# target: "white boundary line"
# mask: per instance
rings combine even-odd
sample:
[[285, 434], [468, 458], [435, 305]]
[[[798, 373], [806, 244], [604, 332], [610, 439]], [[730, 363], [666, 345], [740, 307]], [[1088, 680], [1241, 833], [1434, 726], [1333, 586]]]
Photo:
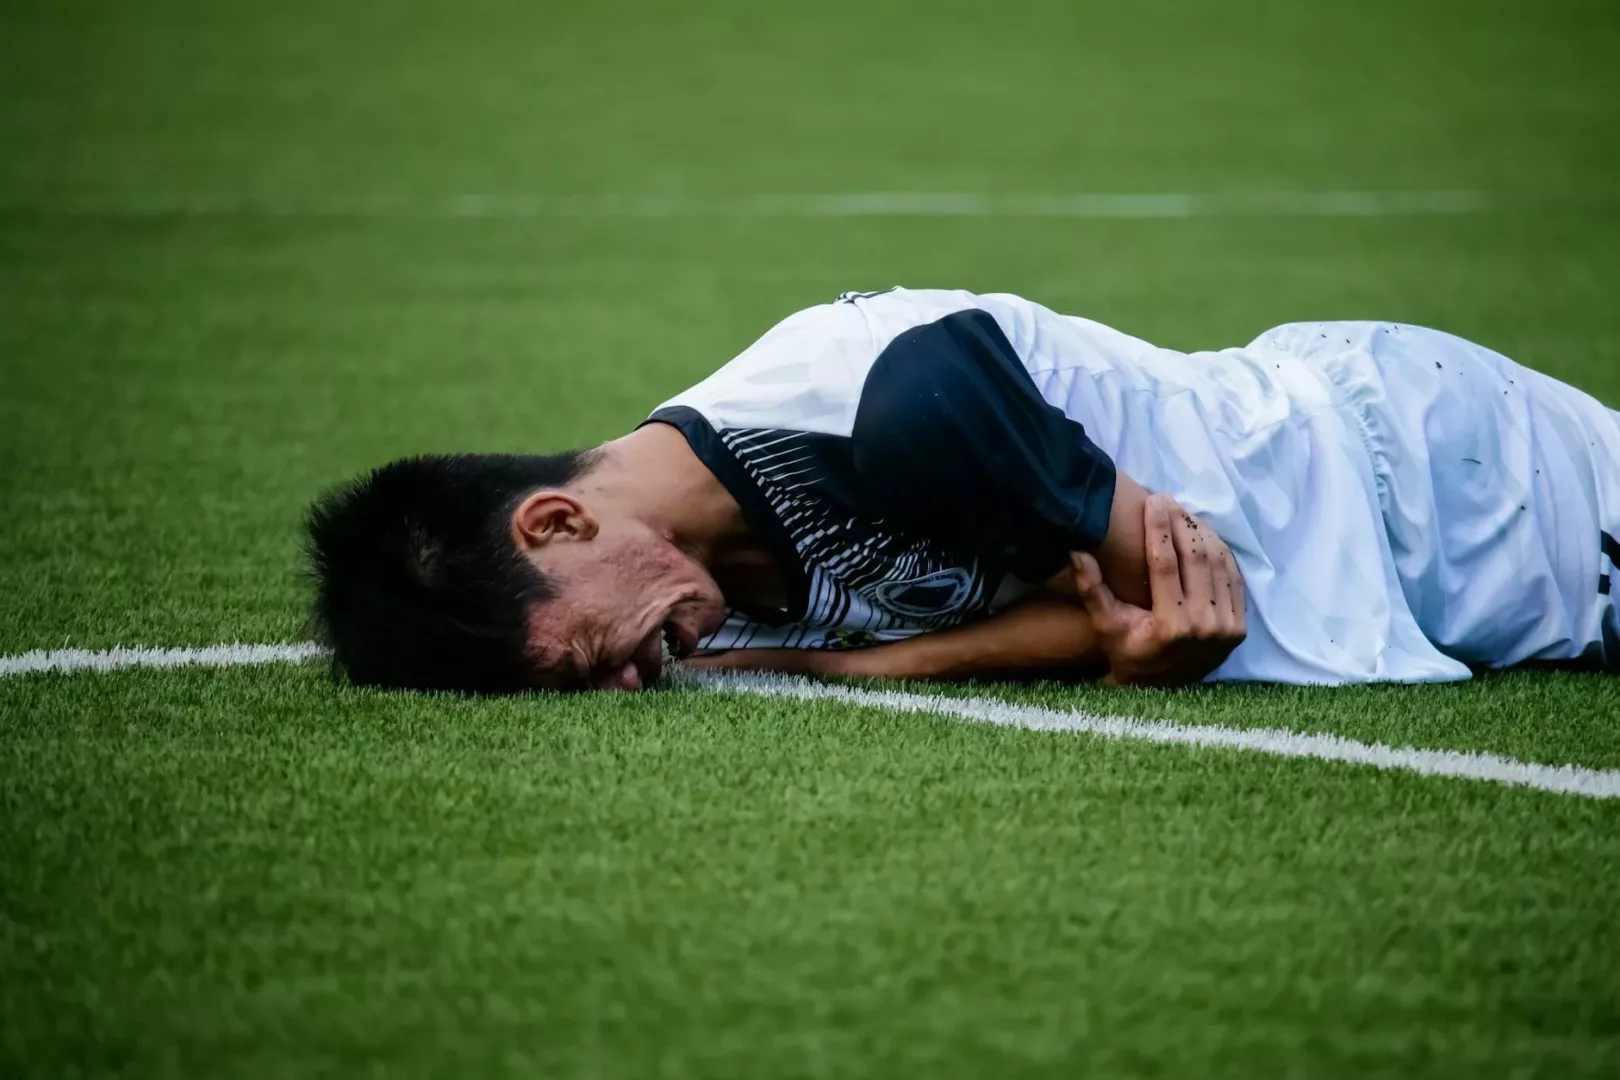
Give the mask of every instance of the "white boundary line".
[[15, 655], [0, 656], [0, 677], [42, 672], [108, 671], [130, 668], [171, 668], [187, 666], [224, 667], [297, 662], [326, 656], [325, 650], [314, 643], [251, 644], [232, 643], [198, 648], [178, 648], [118, 647], [100, 651], [80, 649], [37, 650]]
[[[1601, 799], [1620, 798], [1620, 771], [1528, 763], [1490, 753], [1393, 747], [1322, 734], [1305, 734], [1270, 728], [1234, 728], [1091, 714], [1010, 703], [987, 697], [958, 698], [817, 683], [795, 676], [685, 671], [675, 681], [720, 692], [805, 701], [829, 701], [899, 713], [920, 713], [1025, 730], [1089, 734], [1100, 737], [1245, 751], [1290, 758], [1306, 758], [1502, 784]], [[121, 647], [102, 651], [67, 649], [0, 656], [0, 678], [42, 672], [110, 671], [130, 668], [219, 667], [298, 662], [325, 657], [325, 650], [312, 643], [231, 644], [197, 648]]]
[[585, 195], [499, 194], [330, 196], [179, 194], [38, 197], [0, 200], [0, 212], [48, 216], [337, 218], [510, 220], [563, 218], [642, 219], [724, 218], [841, 218], [896, 217], [963, 218], [1181, 219], [1249, 216], [1376, 217], [1475, 214], [1494, 210], [1493, 200], [1483, 193], [1459, 190], [1407, 191], [1000, 194], [976, 192], [884, 192], [825, 194], [607, 194]]
[[866, 689], [813, 682], [800, 677], [756, 674], [700, 675], [688, 672], [682, 678], [711, 689], [806, 701], [834, 701], [899, 713], [922, 713], [1026, 730], [1084, 733], [1103, 737], [1249, 751], [1276, 756], [1315, 759], [1535, 788], [1545, 791], [1604, 799], [1620, 797], [1620, 770], [1535, 764], [1485, 752], [1417, 749], [1362, 742], [1329, 734], [1306, 734], [1271, 728], [1232, 728], [1219, 725], [1196, 725], [1119, 716], [1104, 716], [1009, 703], [991, 698], [958, 698]]

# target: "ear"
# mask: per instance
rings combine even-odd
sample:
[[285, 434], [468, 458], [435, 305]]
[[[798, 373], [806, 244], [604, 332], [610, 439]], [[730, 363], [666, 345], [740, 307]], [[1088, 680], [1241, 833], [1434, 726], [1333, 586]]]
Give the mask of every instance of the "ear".
[[598, 522], [583, 503], [571, 495], [558, 491], [539, 491], [528, 496], [514, 509], [511, 520], [511, 530], [514, 541], [520, 550], [532, 550], [558, 539], [588, 541], [595, 537], [599, 529]]

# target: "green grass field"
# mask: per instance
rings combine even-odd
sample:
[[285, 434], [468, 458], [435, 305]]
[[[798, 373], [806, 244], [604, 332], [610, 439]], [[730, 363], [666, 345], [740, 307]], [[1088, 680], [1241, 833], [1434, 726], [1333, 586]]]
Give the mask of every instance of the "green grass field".
[[[384, 458], [418, 450], [559, 448], [613, 437], [793, 310], [853, 290], [902, 284], [1016, 292], [1175, 347], [1221, 347], [1293, 319], [1374, 316], [1449, 328], [1620, 404], [1620, 13], [1606, 0], [1517, 3], [741, 4], [31, 2], [3, 0], [0, 24], [0, 651], [301, 639], [300, 517], [316, 491]], [[313, 664], [0, 678], [0, 1074], [20, 1076], [595, 1076], [1620, 1075], [1620, 803], [1314, 761], [1002, 729], [827, 703], [795, 705], [679, 687], [639, 696], [477, 701], [352, 691]], [[1620, 768], [1620, 680], [1514, 672], [1451, 687], [1120, 692], [1057, 686], [940, 690], [1191, 723], [1280, 728], [1598, 768]], [[1255, 212], [1119, 219], [991, 213], [834, 216], [746, 211], [760, 197], [865, 193], [1184, 194], [1264, 204]], [[1264, 210], [1280, 193], [1474, 192], [1474, 211], [1331, 215]]]

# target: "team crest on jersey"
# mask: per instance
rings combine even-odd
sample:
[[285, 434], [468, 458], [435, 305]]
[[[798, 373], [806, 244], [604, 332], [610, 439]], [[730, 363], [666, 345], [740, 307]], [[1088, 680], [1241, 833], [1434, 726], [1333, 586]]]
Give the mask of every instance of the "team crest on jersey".
[[887, 611], [903, 618], [926, 618], [949, 614], [959, 609], [969, 598], [973, 590], [973, 577], [965, 567], [950, 567], [916, 578], [881, 583], [871, 591], [873, 602]]

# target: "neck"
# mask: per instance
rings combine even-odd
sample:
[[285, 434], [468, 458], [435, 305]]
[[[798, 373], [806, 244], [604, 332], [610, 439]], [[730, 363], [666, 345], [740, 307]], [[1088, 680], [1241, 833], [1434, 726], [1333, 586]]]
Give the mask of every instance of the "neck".
[[717, 554], [747, 541], [750, 534], [734, 498], [693, 452], [680, 432], [665, 424], [653, 422], [602, 446], [602, 457], [581, 480], [578, 488], [594, 504], [633, 517], [661, 534], [700, 563], [712, 566]]

